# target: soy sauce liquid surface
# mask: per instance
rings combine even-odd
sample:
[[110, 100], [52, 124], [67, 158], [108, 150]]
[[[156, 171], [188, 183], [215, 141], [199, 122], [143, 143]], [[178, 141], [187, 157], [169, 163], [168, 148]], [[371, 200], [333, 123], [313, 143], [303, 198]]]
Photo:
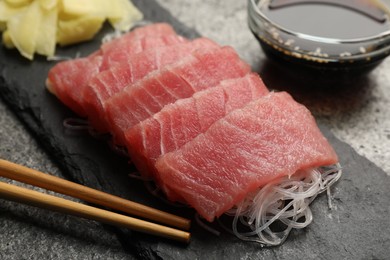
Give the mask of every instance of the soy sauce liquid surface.
[[266, 16], [275, 23], [289, 30], [314, 36], [344, 40], [349, 39], [372, 37], [390, 29], [390, 24], [388, 19], [386, 19], [386, 14], [379, 8], [370, 3], [370, 1], [354, 0], [320, 1], [295, 1], [278, 0], [271, 1], [270, 5], [262, 10]]
[[[270, 0], [267, 5], [258, 6], [262, 12], [272, 23], [277, 25], [290, 31], [321, 38], [335, 39], [343, 41], [374, 37], [390, 30], [389, 12], [382, 7], [369, 0]], [[352, 61], [354, 62], [337, 61], [337, 57], [365, 54], [371, 51], [371, 46], [364, 46], [356, 43], [314, 45], [315, 43], [302, 40], [298, 37], [290, 36], [292, 38], [282, 40], [275, 38], [274, 42], [283, 42], [282, 45], [288, 42], [295, 44], [291, 47], [297, 50], [305, 49], [314, 52], [320, 51], [317, 56], [319, 60], [298, 58], [296, 55], [286, 55], [286, 53], [263, 39], [256, 36], [260, 41], [265, 52], [274, 56], [301, 64], [322, 68], [339, 68], [370, 67], [374, 67], [385, 57], [390, 54], [386, 52], [382, 54], [374, 56], [368, 56], [363, 59]], [[322, 62], [320, 57], [335, 57], [332, 62]]]

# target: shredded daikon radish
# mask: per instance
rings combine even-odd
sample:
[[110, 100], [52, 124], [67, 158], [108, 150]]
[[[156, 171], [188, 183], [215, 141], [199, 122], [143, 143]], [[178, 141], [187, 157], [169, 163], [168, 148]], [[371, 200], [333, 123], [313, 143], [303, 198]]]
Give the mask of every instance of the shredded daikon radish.
[[219, 236], [220, 234], [221, 233], [217, 230], [206, 223], [205, 222], [203, 218], [202, 219], [200, 215], [196, 213], [195, 216], [196, 223], [201, 227], [211, 233], [215, 235], [215, 236]]
[[326, 190], [335, 182], [339, 179], [342, 173], [340, 165], [338, 164], [331, 167], [323, 167], [307, 171], [298, 172], [290, 177], [286, 176], [281, 180], [276, 180], [249, 195], [239, 204], [233, 209], [225, 214], [234, 216], [232, 227], [233, 233], [239, 238], [243, 240], [257, 242], [267, 246], [273, 246], [282, 244], [293, 228], [300, 229], [309, 225], [312, 221], [313, 217], [309, 206], [316, 196]]
[[89, 123], [86, 119], [78, 118], [66, 118], [65, 120], [64, 118], [63, 124], [64, 128], [69, 130], [78, 131], [82, 130], [83, 131], [87, 130], [88, 132], [91, 128], [91, 127]]
[[120, 37], [125, 33], [118, 30], [114, 30], [113, 32], [108, 32], [110, 33], [105, 34], [101, 41], [103, 44], [111, 41]]
[[76, 59], [81, 57], [81, 53], [80, 52], [76, 52], [75, 56], [74, 57], [68, 56], [63, 56], [57, 55], [49, 56], [47, 57], [47, 61], [62, 61]]
[[152, 22], [147, 20], [142, 20], [134, 23], [132, 27], [127, 31], [115, 30], [104, 35], [104, 36], [101, 41], [103, 44], [111, 41], [118, 38], [127, 33], [139, 27], [141, 27], [147, 25], [152, 24]]
[[[63, 120], [63, 125], [65, 130], [67, 134], [72, 135], [81, 135], [88, 134], [97, 139], [105, 141], [108, 141], [110, 137], [107, 134], [98, 132], [92, 127], [87, 119], [83, 118], [71, 117], [73, 118], [67, 118]], [[118, 154], [123, 154], [121, 153], [117, 151]], [[116, 151], [116, 148], [112, 150]]]

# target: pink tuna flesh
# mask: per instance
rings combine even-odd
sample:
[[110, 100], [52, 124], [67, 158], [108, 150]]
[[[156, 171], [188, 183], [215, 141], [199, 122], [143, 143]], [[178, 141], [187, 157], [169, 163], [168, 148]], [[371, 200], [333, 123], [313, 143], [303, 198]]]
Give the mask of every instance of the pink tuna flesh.
[[215, 123], [205, 132], [175, 151], [161, 156], [157, 161], [156, 166], [164, 185], [186, 200], [193, 207], [208, 221], [212, 221], [238, 203], [250, 192], [281, 176], [291, 175], [299, 170], [337, 163], [337, 155], [318, 128], [314, 119], [308, 110], [303, 106], [297, 103], [286, 92], [280, 93], [271, 93], [250, 103], [242, 109], [237, 109]]
[[160, 70], [151, 73], [143, 79], [127, 87], [107, 100], [105, 105], [107, 118], [109, 123], [110, 131], [113, 135], [116, 143], [122, 145], [125, 143], [124, 132], [140, 122], [158, 112], [166, 105], [174, 102], [179, 99], [190, 97], [196, 92], [218, 85], [222, 80], [241, 77], [249, 73], [250, 69], [249, 65], [242, 61], [234, 50], [230, 47], [223, 47], [221, 48], [195, 51], [189, 56], [175, 63], [169, 65]]
[[91, 81], [85, 89], [83, 94], [84, 102], [84, 107], [88, 115], [89, 120], [93, 127], [100, 132], [108, 132], [107, 120], [104, 109], [105, 101], [113, 95], [119, 92], [125, 87], [143, 78], [148, 74], [153, 71], [161, 68], [191, 54], [194, 51], [198, 49], [217, 48], [217, 44], [210, 40], [205, 38], [200, 38], [191, 42], [175, 44], [175, 45], [152, 48], [150, 48], [133, 56], [133, 58], [121, 63], [120, 64], [100, 73], [95, 77]]
[[181, 200], [180, 197], [163, 185], [154, 167], [157, 158], [166, 153], [174, 151], [183, 145], [208, 129], [210, 125], [233, 110], [242, 107], [253, 100], [268, 93], [267, 89], [257, 74], [251, 73], [244, 77], [236, 79], [225, 80], [215, 87], [195, 93], [192, 97], [179, 100], [172, 104], [166, 106], [159, 112], [130, 129], [125, 133], [127, 149], [132, 161], [143, 176], [154, 178], [156, 182], [172, 200]]
[[[102, 45], [101, 49], [86, 57], [57, 63], [49, 72], [46, 84], [49, 90], [53, 93], [65, 104], [77, 114], [84, 117], [87, 116], [83, 103], [83, 91], [90, 81], [92, 79], [105, 68], [110, 59], [110, 55], [116, 55], [113, 59], [119, 59], [118, 54], [115, 50], [119, 48], [123, 48], [127, 45], [132, 49], [131, 53], [127, 53], [125, 57], [129, 58], [133, 55], [148, 48], [152, 48], [185, 41], [183, 38], [175, 34], [171, 26], [167, 24], [156, 24], [138, 28], [130, 32], [125, 36], [114, 40], [108, 43]], [[166, 39], [164, 40], [155, 40], [159, 37]], [[169, 36], [165, 34], [169, 32]], [[152, 39], [145, 39], [147, 37]]]

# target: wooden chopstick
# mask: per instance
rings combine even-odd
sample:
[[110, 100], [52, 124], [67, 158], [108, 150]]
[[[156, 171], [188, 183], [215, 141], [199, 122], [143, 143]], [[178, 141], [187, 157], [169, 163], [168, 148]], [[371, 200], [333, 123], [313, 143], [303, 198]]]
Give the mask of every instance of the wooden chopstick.
[[86, 205], [61, 198], [41, 193], [37, 191], [31, 190], [14, 185], [0, 182], [0, 195], [5, 198], [18, 202], [64, 213], [98, 221], [104, 223], [127, 228], [141, 232], [171, 239], [181, 242], [188, 243], [190, 239], [190, 233], [184, 231], [137, 219]]
[[4, 160], [0, 159], [0, 176], [15, 180], [67, 195], [92, 203], [131, 214], [140, 217], [155, 221], [159, 223], [186, 230], [189, 230], [191, 222], [187, 219], [168, 213], [131, 201], [100, 191], [75, 183], [20, 165]]
[[[106, 193], [44, 173], [4, 160], [0, 159], [0, 176], [15, 180], [84, 200], [89, 202], [125, 212], [137, 216], [182, 229], [188, 230], [190, 226], [190, 220], [168, 213]], [[129, 217], [84, 205], [79, 203], [73, 202], [53, 196], [43, 194], [13, 185], [1, 183], [1, 195], [13, 200], [79, 216], [94, 219], [105, 223], [109, 223], [115, 225], [123, 225], [135, 230], [142, 231], [145, 227], [145, 232], [157, 235], [167, 231], [166, 237], [173, 238], [180, 241], [188, 242], [190, 234], [186, 232]], [[155, 227], [159, 231], [151, 231]], [[25, 196], [27, 190], [30, 196]], [[173, 230], [179, 231], [177, 234]], [[54, 197], [49, 199], [47, 196]]]

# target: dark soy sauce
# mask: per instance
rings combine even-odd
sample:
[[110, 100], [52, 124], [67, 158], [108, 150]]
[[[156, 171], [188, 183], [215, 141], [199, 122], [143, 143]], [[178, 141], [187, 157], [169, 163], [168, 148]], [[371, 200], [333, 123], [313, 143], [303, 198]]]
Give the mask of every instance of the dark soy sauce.
[[[375, 1], [365, 0], [273, 0], [267, 5], [261, 6], [260, 11], [273, 23], [292, 32], [305, 34], [310, 36], [347, 41], [377, 36], [390, 31], [389, 12]], [[314, 46], [315, 42], [309, 42], [294, 38], [293, 34], [290, 39], [268, 39], [260, 37], [254, 33], [259, 40], [264, 50], [269, 56], [282, 58], [302, 64], [322, 68], [349, 68], [365, 66], [369, 67], [373, 67], [389, 54], [388, 51], [380, 55], [376, 54], [371, 57], [365, 57], [361, 59], [354, 59], [350, 62], [340, 61], [334, 58], [331, 62], [322, 60], [322, 58], [333, 57], [341, 57], [365, 54], [371, 51], [370, 46], [345, 43], [339, 44], [331, 44]], [[318, 50], [318, 59], [303, 58], [293, 54], [294, 47], [296, 51], [304, 49], [307, 50], [313, 50], [314, 55]], [[283, 46], [288, 41], [293, 42], [295, 46], [293, 46], [287, 52]], [[278, 41], [282, 43], [279, 46]]]
[[314, 36], [339, 39], [351, 39], [371, 37], [390, 29], [389, 23], [384, 12], [380, 8], [369, 5], [369, 1], [338, 0], [336, 1], [297, 1], [275, 0], [270, 3], [269, 7], [263, 10], [264, 14], [275, 23], [289, 30]]

